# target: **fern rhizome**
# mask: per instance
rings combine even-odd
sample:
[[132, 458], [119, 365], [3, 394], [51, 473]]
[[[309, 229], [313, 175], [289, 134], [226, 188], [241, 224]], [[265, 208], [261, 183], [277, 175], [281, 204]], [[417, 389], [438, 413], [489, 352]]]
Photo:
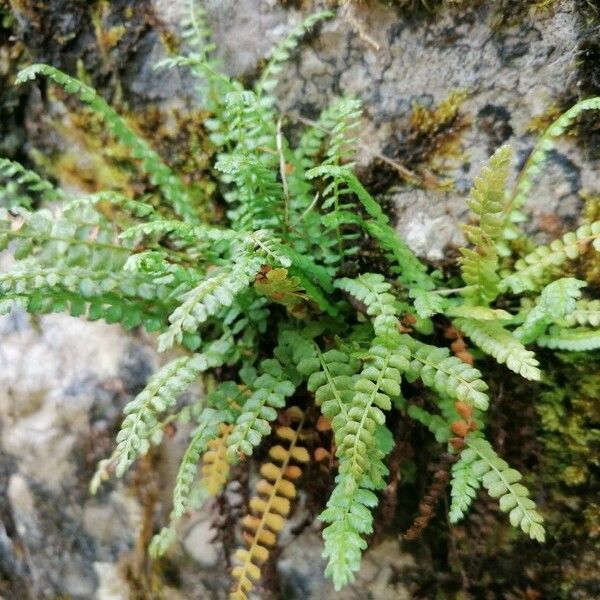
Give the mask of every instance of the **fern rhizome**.
[[[210, 210], [212, 199], [189, 187], [93, 88], [50, 66], [36, 64], [20, 72], [18, 84], [43, 76], [72, 94], [103, 119], [109, 131], [129, 152], [157, 191], [151, 198], [134, 199], [111, 191], [75, 197], [13, 162], [0, 159], [0, 175], [13, 200], [0, 209], [0, 247], [13, 253], [12, 266], [0, 274], [0, 301], [5, 313], [17, 305], [34, 314], [60, 311], [155, 332], [161, 353], [179, 347], [180, 356], [166, 363], [127, 407], [113, 455], [102, 461], [92, 483], [93, 491], [112, 474], [121, 477], [136, 460], [161, 441], [166, 425], [174, 420], [193, 424], [177, 477], [170, 523], [155, 537], [150, 550], [160, 555], [175, 538], [175, 526], [190, 506], [223, 491], [232, 465], [245, 460], [268, 438], [273, 441], [242, 528], [246, 547], [236, 552], [232, 598], [247, 598], [291, 509], [308, 455], [306, 430], [331, 431], [330, 463], [337, 473], [321, 516], [327, 574], [339, 589], [353, 580], [373, 529], [374, 510], [388, 474], [385, 458], [396, 442], [386, 424], [392, 411], [429, 429], [451, 459], [449, 521], [462, 520], [482, 486], [497, 501], [513, 526], [540, 543], [544, 541], [543, 519], [519, 473], [504, 461], [485, 438], [486, 409], [495, 400], [465, 343], [455, 355], [446, 346], [440, 328], [456, 330], [477, 348], [523, 378], [539, 381], [543, 373], [534, 346], [566, 351], [587, 351], [600, 348], [600, 308], [583, 280], [573, 277], [579, 259], [600, 251], [600, 222], [590, 222], [523, 257], [522, 208], [550, 147], [581, 111], [600, 109], [600, 99], [583, 100], [557, 120], [533, 151], [511, 192], [507, 186], [513, 153], [508, 145], [498, 149], [475, 181], [468, 203], [475, 219], [464, 229], [468, 240], [452, 277], [427, 267], [398, 236], [383, 211], [353, 173], [353, 154], [362, 108], [354, 98], [341, 98], [290, 143], [273, 95], [282, 66], [305, 33], [331, 13], [312, 15], [275, 49], [252, 91], [217, 70], [202, 12], [192, 1], [185, 41], [190, 53], [167, 60], [160, 66], [187, 68], [198, 77], [199, 91], [211, 116], [204, 124], [215, 149], [214, 174], [225, 211]], [[381, 272], [352, 272], [366, 243], [379, 247]], [[412, 400], [404, 382], [418, 382], [431, 390], [429, 406]], [[410, 531], [426, 525], [431, 504], [444, 488], [438, 481], [422, 504], [424, 516]], [[177, 400], [199, 379], [206, 391], [184, 407]]]

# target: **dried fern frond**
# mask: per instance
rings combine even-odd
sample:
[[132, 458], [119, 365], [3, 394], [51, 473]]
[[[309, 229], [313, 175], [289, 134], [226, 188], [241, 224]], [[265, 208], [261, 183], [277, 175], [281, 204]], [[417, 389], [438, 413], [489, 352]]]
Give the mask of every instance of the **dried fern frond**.
[[202, 457], [202, 465], [201, 470], [203, 479], [202, 480], [210, 496], [215, 496], [221, 493], [229, 476], [230, 464], [227, 458], [227, 439], [233, 427], [231, 424], [220, 423], [219, 435], [208, 442], [208, 448], [204, 453]]
[[305, 464], [311, 459], [305, 447], [299, 445], [301, 432], [306, 418], [301, 410], [292, 406], [286, 412], [286, 416], [295, 426], [278, 426], [274, 432], [286, 446], [278, 443], [269, 450], [270, 462], [263, 464], [260, 470], [262, 477], [256, 485], [257, 494], [250, 501], [250, 514], [243, 519], [244, 537], [248, 548], [236, 550], [235, 559], [239, 564], [233, 568], [232, 573], [235, 583], [230, 596], [231, 600], [247, 600], [250, 591], [261, 576], [261, 566], [269, 557], [269, 548], [275, 545], [278, 534], [282, 529], [291, 509], [291, 501], [296, 497], [296, 487], [294, 482], [301, 474], [301, 468], [293, 463]]

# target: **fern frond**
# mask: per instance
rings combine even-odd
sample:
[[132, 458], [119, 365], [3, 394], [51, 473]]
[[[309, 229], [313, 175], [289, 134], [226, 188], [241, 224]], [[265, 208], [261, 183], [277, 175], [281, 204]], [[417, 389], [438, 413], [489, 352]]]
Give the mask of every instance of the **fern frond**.
[[343, 98], [332, 107], [335, 111], [331, 116], [333, 123], [325, 153], [325, 160], [321, 166], [306, 171], [305, 177], [311, 179], [322, 177], [328, 181], [326, 186], [322, 193], [323, 201], [321, 209], [329, 219], [324, 220], [325, 228], [333, 237], [338, 250], [329, 252], [328, 262], [333, 265], [340, 261], [342, 256], [355, 254], [357, 250], [355, 243], [357, 236], [356, 231], [341, 227], [346, 224], [340, 217], [355, 212], [354, 202], [350, 199], [351, 192], [345, 179], [352, 175], [352, 165], [351, 160], [355, 150], [354, 130], [359, 126], [361, 113], [361, 106], [359, 101], [349, 98]]
[[505, 291], [509, 290], [517, 294], [530, 290], [536, 290], [542, 286], [549, 271], [564, 264], [568, 259], [572, 260], [594, 249], [600, 253], [600, 220], [580, 226], [576, 231], [567, 233], [560, 239], [553, 241], [550, 245], [538, 247], [535, 251], [516, 262], [514, 267], [514, 271], [502, 279], [501, 288]]
[[[266, 93], [270, 93], [277, 85], [277, 77], [283, 68], [284, 64], [289, 58], [291, 54], [297, 47], [301, 39], [318, 23], [333, 17], [335, 13], [328, 11], [321, 11], [313, 14], [309, 16], [301, 23], [294, 28], [280, 43], [276, 45], [272, 51], [268, 62], [255, 86], [256, 95], [260, 98]], [[267, 96], [262, 99], [264, 104], [270, 107], [275, 102], [274, 98]]]
[[6, 180], [17, 187], [12, 190], [13, 194], [5, 194], [3, 189], [4, 195], [13, 195], [15, 201], [8, 207], [21, 206], [28, 208], [34, 204], [34, 198], [47, 202], [51, 202], [65, 199], [66, 195], [63, 191], [56, 188], [48, 181], [42, 178], [35, 172], [25, 168], [20, 163], [4, 158], [0, 157], [0, 180]]
[[468, 447], [463, 450], [457, 462], [452, 466], [451, 477], [451, 492], [450, 490], [451, 501], [449, 513], [449, 518], [451, 523], [456, 523], [463, 519], [476, 496], [478, 491], [481, 486], [481, 479], [474, 470], [474, 465], [477, 455], [473, 449]]
[[252, 454], [254, 447], [258, 446], [264, 436], [269, 434], [271, 430], [270, 422], [275, 420], [277, 416], [277, 410], [285, 407], [286, 398], [293, 394], [296, 387], [293, 382], [288, 379], [280, 362], [276, 359], [267, 359], [262, 361], [260, 365], [261, 373], [251, 384], [252, 392], [243, 405], [234, 427], [227, 440], [227, 457], [232, 462], [236, 462], [242, 456]]
[[78, 211], [76, 215], [54, 214], [46, 208], [32, 212], [14, 209], [11, 214], [0, 208], [0, 250], [6, 249], [9, 242], [13, 241], [12, 252], [17, 261], [30, 256], [34, 256], [39, 266], [55, 267], [59, 264], [118, 271], [132, 252], [131, 246], [116, 239], [114, 228], [94, 210], [90, 209]]
[[283, 201], [283, 188], [277, 177], [277, 171], [264, 164], [259, 158], [248, 153], [237, 152], [230, 154], [222, 154], [217, 161], [215, 167], [230, 178], [237, 185], [237, 193], [228, 199], [234, 203], [235, 208], [228, 211], [228, 215], [238, 231], [250, 231], [258, 228], [265, 229], [277, 229], [281, 224], [281, 220]]
[[541, 171], [541, 166], [547, 155], [554, 147], [557, 139], [572, 125], [577, 117], [582, 113], [589, 110], [600, 110], [600, 96], [580, 101], [554, 121], [539, 140], [526, 162], [517, 181], [512, 195], [511, 202], [506, 211], [508, 218], [513, 221], [521, 220], [519, 209], [523, 206], [536, 178]]
[[581, 288], [586, 287], [586, 281], [570, 278], [561, 278], [549, 284], [543, 289], [537, 304], [527, 315], [523, 324], [514, 331], [514, 336], [524, 343], [529, 343], [533, 341], [545, 332], [548, 325], [553, 322], [558, 322], [566, 318], [576, 310], [577, 301], [581, 295]]
[[600, 330], [596, 329], [589, 329], [584, 327], [578, 328], [566, 329], [556, 326], [552, 326], [547, 335], [542, 336], [537, 340], [537, 344], [541, 346], [557, 350], [578, 352], [596, 350], [600, 348]]
[[479, 221], [478, 225], [466, 225], [464, 229], [468, 240], [475, 248], [460, 248], [462, 256], [460, 260], [463, 279], [468, 286], [474, 286], [469, 289], [468, 295], [473, 295], [483, 303], [488, 303], [495, 299], [499, 291], [498, 258], [495, 242], [501, 236], [503, 223], [502, 215], [506, 204], [505, 189], [512, 157], [512, 149], [508, 146], [503, 146], [496, 151], [475, 181], [468, 203], [469, 208], [478, 216]]
[[[208, 407], [203, 409], [198, 419], [199, 424], [191, 434], [188, 446], [181, 460], [175, 482], [173, 497], [173, 507], [171, 517], [171, 522], [178, 520], [183, 516], [188, 506], [193, 483], [197, 475], [200, 458], [207, 448], [218, 439], [222, 429], [228, 427], [222, 422], [224, 417], [223, 413]], [[210, 488], [206, 487], [210, 493]]]
[[543, 519], [536, 509], [535, 502], [529, 498], [529, 492], [523, 484], [519, 483], [522, 477], [518, 471], [511, 469], [507, 463], [497, 455], [487, 440], [480, 438], [467, 439], [467, 445], [473, 452], [462, 456], [464, 462], [471, 461], [473, 474], [480, 479], [483, 486], [493, 498], [498, 498], [500, 509], [504, 512], [509, 512], [510, 523], [514, 527], [519, 527], [533, 539], [543, 543], [545, 539], [545, 531], [542, 525]]
[[228, 436], [234, 426], [227, 424], [221, 423], [218, 436], [208, 442], [207, 449], [204, 453], [202, 459], [202, 472], [203, 482], [210, 496], [215, 496], [221, 493], [227, 480], [229, 475], [230, 465], [226, 457], [227, 443]]
[[520, 341], [509, 331], [496, 321], [479, 321], [474, 319], [460, 318], [455, 320], [456, 326], [468, 336], [481, 350], [495, 358], [501, 364], [505, 364], [510, 369], [525, 378], [538, 381], [541, 377], [541, 373], [539, 369], [539, 364], [533, 352], [526, 349]]
[[111, 132], [119, 142], [131, 150], [133, 157], [139, 160], [142, 168], [149, 177], [151, 182], [158, 187], [179, 215], [187, 221], [194, 222], [198, 221], [197, 213], [192, 200], [189, 196], [183, 183], [152, 148], [128, 126], [123, 118], [99, 95], [95, 89], [51, 66], [42, 64], [34, 64], [20, 71], [16, 79], [16, 83], [24, 83], [34, 79], [39, 75], [43, 75], [49, 78], [68, 92], [76, 95], [93, 110], [103, 117]]
[[481, 378], [480, 372], [454, 356], [450, 356], [450, 352], [445, 348], [425, 344], [407, 335], [401, 335], [402, 343], [408, 347], [411, 353], [410, 365], [405, 375], [410, 382], [418, 378], [427, 386], [442, 394], [458, 400], [461, 400], [480, 410], [487, 410], [489, 403], [489, 398], [486, 393], [488, 386]]
[[232, 573], [235, 584], [230, 596], [231, 600], [248, 600], [248, 594], [261, 575], [260, 565], [269, 558], [269, 547], [275, 545], [277, 536], [290, 512], [291, 504], [296, 495], [294, 480], [301, 476], [301, 468], [291, 463], [307, 464], [310, 458], [306, 448], [299, 445], [304, 419], [303, 413], [296, 406], [288, 410], [288, 417], [300, 422], [294, 427], [280, 426], [276, 428], [275, 433], [283, 442], [287, 442], [287, 447], [279, 444], [272, 447], [269, 451], [270, 462], [263, 464], [260, 470], [261, 477], [256, 486], [257, 495], [250, 500], [250, 509], [253, 514], [246, 516], [242, 522], [245, 531], [244, 536], [248, 549], [240, 549], [235, 554], [235, 559], [239, 564], [233, 568]]
[[187, 0], [188, 9], [186, 18], [183, 20], [182, 33], [182, 38], [188, 43], [195, 53], [202, 61], [206, 61], [209, 53], [215, 49], [215, 45], [211, 43], [210, 38], [211, 32], [205, 20], [206, 12], [198, 0]]
[[116, 475], [120, 478], [136, 458], [147, 453], [151, 445], [159, 442], [162, 437], [162, 432], [158, 426], [158, 417], [174, 406], [179, 396], [188, 389], [199, 374], [222, 363], [222, 356], [216, 353], [206, 353], [177, 359], [162, 367], [150, 380], [143, 391], [133, 400], [127, 404], [124, 410], [125, 417], [117, 438], [117, 447], [113, 456]]
[[600, 327], [600, 300], [593, 300], [583, 299], [576, 302], [575, 308], [564, 316], [564, 321], [568, 326], [583, 325], [588, 325], [594, 327]]
[[390, 293], [391, 285], [385, 281], [383, 275], [372, 273], [365, 273], [355, 279], [343, 278], [336, 280], [335, 286], [345, 291], [366, 305], [366, 314], [372, 319], [375, 336], [390, 340], [397, 341], [399, 324], [397, 317], [396, 298]]
[[362, 536], [372, 531], [372, 516], [370, 511], [378, 502], [371, 489], [382, 489], [387, 469], [382, 461], [385, 453], [380, 445], [376, 429], [384, 427], [386, 411], [391, 409], [391, 397], [399, 397], [401, 375], [408, 367], [408, 352], [406, 348], [390, 349], [378, 344], [371, 347], [365, 361], [365, 366], [354, 382], [354, 394], [343, 417], [332, 422], [337, 446], [336, 453], [340, 461], [339, 471], [334, 489], [325, 510], [318, 519], [330, 524], [322, 531], [325, 545], [323, 555], [328, 561], [325, 573], [331, 577], [337, 590], [351, 580], [359, 567], [362, 550], [367, 546]]
[[108, 203], [121, 208], [128, 212], [133, 216], [143, 218], [156, 215], [154, 209], [148, 202], [132, 199], [125, 195], [120, 193], [109, 191], [104, 191], [88, 195], [81, 198], [77, 198], [72, 200], [65, 205], [63, 209], [63, 214], [76, 214], [81, 210], [89, 206], [96, 206], [101, 203]]
[[169, 317], [170, 324], [169, 329], [158, 338], [158, 349], [162, 352], [172, 347], [175, 342], [181, 343], [185, 332], [195, 332], [200, 325], [219, 312], [222, 308], [230, 306], [233, 302], [236, 295], [249, 287], [254, 277], [259, 270], [262, 262], [259, 257], [250, 253], [239, 255], [237, 262], [231, 266], [223, 268], [220, 272], [205, 280], [191, 290], [187, 291], [182, 297], [183, 302]]

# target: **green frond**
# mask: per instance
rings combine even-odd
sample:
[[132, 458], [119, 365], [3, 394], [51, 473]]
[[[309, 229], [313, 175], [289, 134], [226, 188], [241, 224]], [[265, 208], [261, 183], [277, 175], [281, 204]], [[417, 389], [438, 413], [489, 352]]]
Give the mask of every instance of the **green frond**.
[[474, 465], [477, 458], [477, 453], [471, 448], [465, 448], [462, 452], [457, 462], [452, 466], [450, 483], [451, 487], [450, 495], [451, 499], [449, 514], [450, 523], [456, 523], [464, 518], [472, 503], [476, 496], [481, 485], [481, 478], [474, 469]]
[[526, 349], [520, 341], [509, 331], [496, 321], [479, 321], [474, 319], [460, 318], [455, 320], [456, 326], [462, 331], [484, 352], [494, 357], [500, 364], [504, 364], [513, 371], [530, 380], [539, 380], [541, 375], [538, 362], [533, 352]]
[[217, 366], [222, 362], [222, 357], [217, 353], [206, 353], [177, 359], [162, 367], [150, 380], [143, 391], [127, 404], [124, 410], [125, 417], [117, 438], [117, 447], [113, 456], [116, 474], [119, 478], [139, 456], [146, 454], [151, 445], [157, 444], [163, 438], [158, 418], [175, 405], [179, 396], [185, 392], [201, 372]]
[[478, 225], [465, 225], [465, 235], [474, 248], [460, 248], [462, 256], [460, 260], [463, 279], [468, 286], [472, 286], [465, 295], [474, 297], [484, 303], [492, 302], [499, 292], [498, 257], [496, 249], [496, 240], [502, 235], [503, 221], [502, 217], [506, 204], [506, 183], [512, 158], [512, 149], [508, 146], [503, 146], [496, 151], [475, 181], [467, 205], [478, 218]]
[[209, 53], [216, 47], [210, 42], [211, 32], [206, 22], [206, 13], [199, 0], [187, 0], [188, 9], [186, 17], [183, 21], [182, 36], [186, 43], [190, 45], [195, 54], [199, 56], [201, 60], [206, 61]]
[[489, 403], [489, 398], [486, 393], [488, 386], [481, 378], [481, 373], [476, 369], [463, 362], [455, 356], [451, 356], [448, 349], [425, 344], [407, 335], [401, 335], [401, 342], [410, 350], [411, 356], [409, 367], [406, 373], [407, 381], [413, 381], [419, 378], [427, 386], [441, 394], [463, 401], [480, 410], [487, 410]]
[[155, 216], [154, 208], [147, 202], [132, 199], [120, 193], [108, 191], [103, 191], [72, 200], [63, 206], [63, 214], [76, 214], [90, 206], [96, 206], [101, 203], [108, 203], [121, 208], [130, 214], [134, 217], [143, 218], [151, 216]]
[[227, 458], [232, 462], [239, 460], [241, 456], [251, 455], [255, 447], [259, 445], [263, 437], [269, 434], [271, 430], [270, 422], [274, 421], [277, 416], [277, 410], [285, 407], [286, 403], [285, 399], [293, 394], [296, 387], [293, 382], [289, 380], [280, 362], [276, 359], [267, 359], [262, 361], [260, 365], [261, 373], [251, 384], [252, 393], [245, 402], [235, 423], [234, 427], [227, 440]]
[[567, 326], [586, 325], [593, 327], [600, 327], [600, 300], [593, 300], [583, 299], [576, 302], [575, 308], [564, 316], [564, 320]]
[[236, 194], [228, 199], [234, 207], [228, 211], [228, 216], [238, 231], [250, 231], [256, 229], [278, 229], [281, 225], [281, 219], [283, 203], [283, 188], [277, 177], [277, 171], [264, 164], [259, 157], [246, 153], [237, 152], [229, 154], [222, 154], [215, 165], [216, 169], [226, 175], [236, 185]]
[[392, 343], [397, 340], [398, 335], [397, 302], [395, 296], [390, 293], [391, 285], [385, 281], [383, 275], [371, 273], [365, 273], [354, 279], [343, 278], [336, 280], [335, 286], [345, 291], [361, 302], [365, 304], [366, 308], [365, 312], [372, 319], [375, 336], [392, 340]]
[[573, 278], [568, 277], [559, 279], [547, 285], [542, 291], [536, 306], [528, 312], [522, 325], [514, 331], [514, 335], [523, 343], [528, 343], [532, 342], [545, 332], [548, 325], [565, 319], [575, 311], [577, 302], [581, 295], [581, 288], [586, 287], [586, 282]]
[[543, 286], [548, 275], [552, 270], [562, 266], [568, 259], [572, 260], [589, 251], [600, 251], [600, 220], [589, 224], [585, 224], [579, 227], [576, 231], [567, 233], [560, 239], [553, 241], [550, 245], [538, 247], [534, 252], [515, 262], [514, 271], [502, 279], [501, 286], [502, 291], [511, 291], [517, 295], [525, 291], [536, 290]]
[[[18, 162], [0, 157], [0, 180], [7, 180], [0, 188], [0, 206], [11, 208], [18, 206], [28, 208], [32, 207], [36, 199], [47, 202], [51, 202], [66, 199], [66, 194], [61, 190], [57, 189], [48, 181], [42, 178], [36, 173], [24, 167]], [[7, 198], [3, 203], [2, 197]]]
[[558, 326], [552, 326], [547, 335], [543, 335], [537, 341], [537, 345], [556, 350], [579, 352], [596, 350], [600, 348], [600, 330], [596, 329], [591, 329], [583, 327], [579, 328], [571, 328], [565, 329]]
[[[292, 53], [298, 46], [302, 37], [314, 27], [318, 23], [333, 17], [335, 13], [328, 11], [324, 11], [315, 13], [309, 16], [289, 33], [283, 41], [276, 45], [272, 51], [268, 62], [255, 86], [255, 92], [259, 98], [265, 94], [273, 91], [277, 84], [278, 79], [278, 75], [284, 67], [284, 63], [289, 59]], [[268, 95], [262, 100], [269, 106], [274, 103], [274, 98], [270, 98]]]
[[320, 515], [318, 519], [330, 524], [323, 530], [324, 549], [322, 555], [328, 561], [324, 574], [332, 579], [335, 589], [338, 590], [355, 580], [355, 573], [359, 570], [363, 551], [367, 548], [367, 541], [363, 538], [373, 532], [373, 518], [371, 510], [378, 504], [377, 496], [370, 490], [357, 488], [354, 481], [339, 474], [336, 479], [336, 484], [327, 503], [327, 508]]
[[533, 186], [535, 180], [541, 171], [543, 162], [550, 151], [554, 148], [556, 141], [575, 121], [578, 116], [587, 110], [600, 110], [600, 96], [580, 101], [560, 116], [546, 131], [535, 146], [523, 168], [515, 186], [510, 203], [506, 212], [509, 220], [515, 222], [522, 220], [520, 210], [525, 203], [527, 197]]
[[519, 527], [533, 539], [543, 543], [545, 539], [545, 531], [542, 525], [543, 519], [536, 509], [535, 502], [529, 498], [529, 493], [527, 489], [520, 481], [522, 477], [518, 471], [511, 469], [507, 463], [499, 457], [488, 442], [481, 438], [467, 439], [468, 448], [473, 451], [465, 456], [463, 451], [462, 459], [466, 462], [471, 462], [472, 473], [481, 480], [483, 487], [487, 490], [491, 497], [498, 499], [500, 508], [504, 512], [509, 512], [510, 523], [514, 527]]
[[182, 182], [153, 149], [127, 125], [124, 119], [99, 95], [95, 89], [51, 66], [42, 64], [34, 64], [20, 71], [16, 78], [16, 83], [24, 83], [34, 79], [39, 75], [44, 75], [62, 87], [69, 93], [76, 95], [95, 112], [102, 116], [111, 132], [119, 142], [131, 150], [133, 157], [139, 160], [142, 168], [149, 177], [151, 182], [158, 187], [179, 215], [187, 221], [198, 222], [197, 211]]
[[181, 296], [181, 303], [172, 313], [169, 317], [169, 329], [160, 336], [158, 340], [159, 351], [163, 352], [173, 346], [176, 342], [181, 343], [185, 332], [195, 332], [200, 325], [219, 312], [222, 308], [231, 306], [236, 296], [251, 285], [252, 280], [260, 268], [262, 261], [260, 257], [250, 253], [240, 255], [234, 264], [221, 270]]
[[201, 456], [205, 452], [210, 441], [216, 438], [219, 433], [219, 427], [225, 418], [222, 412], [209, 407], [203, 409], [198, 419], [199, 424], [190, 435], [190, 441], [181, 461], [176, 477], [173, 495], [173, 507], [171, 521], [180, 519], [188, 508], [192, 485], [196, 477]]

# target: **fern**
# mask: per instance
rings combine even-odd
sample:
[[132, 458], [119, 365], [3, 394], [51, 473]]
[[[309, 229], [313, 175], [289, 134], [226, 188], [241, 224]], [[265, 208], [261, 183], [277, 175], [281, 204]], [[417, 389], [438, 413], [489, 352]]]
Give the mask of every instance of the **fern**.
[[[0, 249], [12, 255], [0, 275], [0, 311], [20, 306], [33, 313], [67, 311], [74, 315], [156, 331], [161, 352], [182, 345], [189, 353], [166, 364], [127, 407], [114, 454], [101, 462], [91, 485], [95, 489], [116, 470], [118, 476], [162, 438], [167, 423], [194, 423], [175, 483], [170, 521], [153, 540], [150, 551], [160, 555], [176, 538], [177, 523], [188, 510], [224, 490], [233, 464], [258, 452], [270, 432], [284, 441], [272, 447], [243, 527], [247, 548], [236, 554], [234, 598], [247, 598], [297, 493], [295, 482], [309, 456], [302, 444], [305, 414], [316, 418], [315, 432], [307, 432], [321, 458], [319, 470], [337, 469], [333, 489], [321, 514], [327, 573], [338, 589], [353, 580], [374, 525], [374, 511], [388, 474], [386, 456], [397, 442], [385, 423], [412, 420], [428, 428], [445, 450], [431, 489], [422, 501], [414, 533], [429, 522], [452, 461], [450, 521], [463, 519], [481, 486], [497, 499], [513, 525], [541, 542], [545, 538], [540, 516], [518, 473], [499, 458], [484, 437], [481, 412], [489, 407], [488, 387], [458, 327], [477, 347], [525, 378], [539, 380], [542, 371], [528, 343], [560, 351], [591, 351], [600, 348], [600, 303], [581, 294], [586, 282], [569, 276], [568, 261], [600, 251], [600, 221], [585, 225], [511, 264], [508, 242], [520, 234], [515, 227], [519, 210], [545, 152], [581, 111], [600, 107], [597, 99], [579, 104], [552, 126], [530, 158], [510, 201], [505, 191], [511, 157], [508, 147], [499, 148], [476, 181], [468, 204], [477, 219], [465, 229], [470, 246], [461, 251], [460, 274], [451, 268], [435, 271], [418, 259], [396, 232], [383, 208], [357, 178], [353, 164], [362, 109], [356, 99], [342, 98], [289, 140], [272, 92], [283, 65], [306, 31], [331, 13], [317, 13], [297, 28], [274, 52], [252, 92], [217, 70], [202, 8], [193, 0], [184, 28], [185, 55], [170, 57], [164, 64], [189, 67], [202, 81], [199, 87], [209, 117], [203, 122], [215, 152], [204, 188], [214, 191], [216, 211], [199, 210], [197, 196], [92, 88], [48, 66], [36, 65], [22, 72], [20, 82], [43, 74], [76, 95], [104, 121], [119, 143], [126, 146], [167, 202], [106, 191], [73, 198], [15, 163], [0, 159], [0, 195], [9, 208], [0, 210]], [[207, 393], [190, 402], [179, 398], [197, 379]], [[425, 406], [417, 387], [404, 385], [403, 379], [429, 387]], [[398, 477], [396, 461], [392, 459], [393, 476], [386, 494], [394, 490]], [[381, 274], [365, 269], [367, 258]], [[442, 331], [450, 342], [453, 355], [443, 342]], [[590, 277], [588, 295], [596, 290]], [[297, 401], [304, 409], [287, 408]]]
[[505, 187], [513, 152], [509, 146], [503, 146], [494, 153], [489, 162], [475, 182], [468, 205], [479, 218], [478, 226], [469, 225], [465, 226], [466, 238], [473, 244], [474, 248], [461, 248], [461, 266], [463, 279], [468, 286], [473, 286], [468, 295], [474, 295], [483, 303], [487, 303], [495, 299], [498, 294], [498, 287], [500, 280], [498, 273], [498, 258], [495, 243], [502, 233], [502, 214], [506, 204]]
[[280, 362], [275, 359], [267, 359], [261, 362], [261, 373], [251, 384], [252, 392], [243, 405], [234, 427], [227, 440], [227, 456], [230, 461], [236, 461], [243, 455], [251, 455], [254, 447], [258, 446], [263, 437], [269, 434], [271, 429], [269, 422], [274, 421], [277, 415], [276, 409], [285, 408], [285, 398], [291, 396], [294, 392], [296, 387], [293, 382], [286, 378], [284, 370]]
[[426, 385], [439, 393], [464, 402], [480, 410], [487, 410], [489, 403], [489, 398], [486, 392], [488, 388], [487, 384], [481, 379], [481, 373], [450, 354], [447, 349], [428, 345], [403, 334], [402, 341], [410, 351], [411, 359], [406, 375], [408, 381], [413, 381], [419, 378]]
[[504, 291], [509, 290], [517, 294], [530, 290], [537, 290], [542, 286], [550, 271], [563, 265], [568, 259], [572, 260], [589, 251], [600, 251], [600, 220], [587, 225], [583, 225], [574, 232], [570, 232], [564, 235], [562, 239], [556, 240], [547, 246], [540, 246], [535, 251], [516, 262], [514, 272], [507, 275], [501, 282], [501, 287]]
[[158, 425], [158, 416], [174, 406], [179, 396], [188, 388], [201, 372], [219, 365], [223, 359], [217, 354], [200, 354], [193, 357], [183, 357], [170, 362], [154, 375], [144, 390], [124, 408], [125, 417], [117, 438], [117, 446], [113, 459], [117, 476], [122, 476], [136, 458], [147, 453], [151, 443], [158, 443], [163, 435]]
[[527, 379], [534, 380], [539, 380], [541, 376], [539, 368], [539, 363], [533, 352], [527, 350], [515, 336], [496, 321], [479, 321], [472, 319], [459, 318], [455, 320], [456, 326], [464, 332], [480, 349], [494, 357], [501, 364], [505, 364], [510, 369]]
[[583, 328], [564, 329], [558, 326], [552, 326], [547, 335], [541, 336], [537, 341], [538, 345], [552, 349], [577, 352], [596, 350], [600, 348], [600, 330], [596, 329]]
[[160, 188], [166, 199], [171, 203], [178, 214], [188, 221], [197, 221], [196, 211], [183, 183], [146, 142], [130, 129], [122, 117], [114, 110], [106, 102], [93, 88], [51, 66], [40, 64], [36, 64], [23, 69], [17, 76], [17, 83], [23, 83], [33, 80], [39, 75], [44, 75], [62, 87], [69, 93], [77, 95], [79, 99], [104, 118], [109, 129], [119, 142], [130, 149], [134, 158], [138, 159], [145, 173], [149, 176], [152, 183]]
[[[297, 47], [302, 37], [318, 23], [333, 17], [334, 13], [327, 11], [312, 14], [308, 17], [287, 35], [288, 36], [272, 50], [270, 58], [260, 77], [255, 86], [255, 92], [260, 99], [264, 92], [269, 93], [277, 86], [277, 77], [283, 68], [284, 63], [289, 59], [291, 54]], [[270, 105], [274, 103], [274, 99], [266, 95], [264, 104]]]
[[5, 191], [3, 195], [8, 197], [8, 209], [17, 206], [22, 206], [26, 208], [31, 208], [36, 199], [45, 202], [51, 202], [59, 200], [63, 200], [67, 197], [61, 190], [57, 189], [49, 182], [41, 177], [36, 173], [25, 168], [20, 163], [4, 158], [0, 157], [0, 179], [8, 180], [7, 187], [8, 189], [8, 183], [12, 183], [14, 187]]
[[498, 499], [500, 508], [504, 512], [509, 512], [510, 523], [515, 527], [519, 527], [533, 539], [543, 543], [545, 539], [545, 532], [542, 524], [542, 518], [536, 509], [535, 503], [528, 497], [529, 493], [526, 487], [519, 482], [522, 478], [518, 471], [509, 468], [508, 464], [497, 455], [489, 443], [481, 438], [474, 438], [467, 442], [469, 449], [473, 451], [466, 456], [463, 454], [463, 461], [472, 463], [472, 471], [474, 475], [481, 479], [481, 483], [491, 496]]
[[600, 98], [588, 98], [576, 104], [560, 116], [546, 131], [534, 148], [523, 168], [513, 192], [510, 204], [505, 211], [511, 220], [518, 221], [522, 218], [519, 211], [526, 201], [527, 195], [531, 190], [535, 179], [541, 171], [541, 166], [548, 153], [555, 146], [555, 139], [561, 136], [573, 123], [579, 115], [587, 110], [600, 110]]
[[[367, 313], [372, 320], [375, 337], [368, 353], [364, 358], [365, 366], [354, 382], [354, 393], [341, 419], [332, 421], [340, 464], [335, 488], [320, 519], [330, 524], [323, 532], [325, 546], [323, 556], [329, 559], [325, 574], [330, 574], [337, 589], [353, 579], [353, 573], [359, 568], [361, 552], [365, 545], [362, 536], [372, 531], [372, 516], [369, 509], [378, 503], [371, 489], [382, 489], [387, 471], [382, 459], [385, 455], [377, 435], [377, 430], [385, 425], [385, 413], [392, 408], [391, 399], [400, 395], [401, 372], [408, 370], [408, 350], [397, 345], [399, 338], [394, 296], [389, 293], [391, 286], [379, 275], [367, 273], [354, 280], [346, 279], [338, 280], [337, 285], [365, 304]], [[330, 384], [329, 391], [335, 390]]]
[[451, 499], [449, 514], [450, 523], [456, 523], [463, 519], [476, 496], [478, 491], [481, 486], [481, 478], [478, 476], [473, 467], [477, 456], [476, 452], [470, 448], [465, 448], [462, 452], [457, 462], [452, 466], [451, 489], [450, 495]]
[[586, 282], [572, 278], [561, 278], [549, 284], [543, 289], [537, 304], [527, 315], [522, 325], [514, 331], [514, 335], [520, 340], [526, 343], [533, 341], [544, 333], [549, 324], [566, 318], [576, 310], [577, 301], [581, 295], [580, 289], [586, 286]]
[[270, 448], [268, 457], [272, 460], [261, 467], [260, 472], [262, 477], [256, 485], [257, 495], [250, 500], [250, 509], [255, 515], [249, 515], [242, 521], [246, 532], [244, 537], [249, 549], [238, 550], [235, 555], [238, 566], [234, 567], [232, 572], [235, 584], [231, 593], [232, 600], [247, 600], [248, 594], [261, 574], [259, 565], [269, 558], [269, 547], [276, 543], [276, 537], [283, 527], [284, 520], [289, 514], [292, 501], [296, 495], [296, 488], [294, 482], [301, 474], [301, 469], [292, 463], [306, 464], [309, 460], [309, 453], [299, 443], [305, 416], [297, 407], [287, 409], [287, 416], [299, 422], [295, 427], [281, 426], [276, 429], [276, 436], [287, 443], [287, 447], [276, 445]]

